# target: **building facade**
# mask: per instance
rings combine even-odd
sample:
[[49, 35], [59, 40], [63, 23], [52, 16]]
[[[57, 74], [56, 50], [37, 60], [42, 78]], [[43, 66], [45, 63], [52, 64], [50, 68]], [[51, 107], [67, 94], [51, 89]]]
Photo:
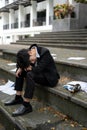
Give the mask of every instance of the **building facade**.
[[[58, 4], [62, 4], [67, 2], [67, 0], [0, 0], [0, 44], [9, 44], [10, 42], [14, 42], [19, 39], [27, 37], [32, 36], [41, 32], [53, 31], [52, 30], [52, 22], [54, 19], [54, 12], [53, 10], [55, 5]], [[68, 0], [68, 1], [71, 5], [73, 2], [73, 0]]]

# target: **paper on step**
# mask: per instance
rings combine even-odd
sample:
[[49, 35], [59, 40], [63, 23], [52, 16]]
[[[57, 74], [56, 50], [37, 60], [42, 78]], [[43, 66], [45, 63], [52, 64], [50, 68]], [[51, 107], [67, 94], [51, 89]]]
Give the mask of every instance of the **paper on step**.
[[2, 85], [0, 85], [0, 91], [7, 94], [12, 95], [16, 93], [16, 90], [15, 92], [14, 87], [15, 83], [12, 81], [8, 80], [8, 82], [6, 84]]
[[8, 63], [9, 66], [13, 66], [17, 64], [15, 63]]
[[52, 56], [54, 60], [58, 57], [57, 56], [55, 53], [51, 53]]
[[79, 84], [81, 86], [81, 90], [87, 93], [87, 82], [79, 81], [70, 81], [72, 82], [68, 82], [67, 85], [72, 84], [70, 85], [74, 85]]
[[12, 69], [9, 71], [16, 72], [17, 68], [13, 68], [15, 69]]
[[87, 58], [84, 57], [69, 57], [68, 60], [83, 60]]

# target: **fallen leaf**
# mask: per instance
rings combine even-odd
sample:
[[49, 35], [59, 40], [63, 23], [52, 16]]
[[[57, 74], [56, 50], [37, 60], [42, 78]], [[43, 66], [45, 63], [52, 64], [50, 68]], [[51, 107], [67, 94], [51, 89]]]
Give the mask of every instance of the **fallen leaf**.
[[74, 127], [74, 124], [71, 124], [72, 127]]
[[87, 128], [82, 128], [82, 130], [87, 130]]
[[56, 130], [55, 127], [52, 127], [51, 130]]
[[52, 121], [50, 120], [46, 121], [49, 123]]

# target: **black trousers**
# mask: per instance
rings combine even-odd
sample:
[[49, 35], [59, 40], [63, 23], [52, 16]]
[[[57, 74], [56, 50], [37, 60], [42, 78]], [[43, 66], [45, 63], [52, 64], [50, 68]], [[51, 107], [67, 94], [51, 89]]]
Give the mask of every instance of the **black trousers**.
[[47, 80], [43, 74], [33, 74], [32, 71], [27, 71], [29, 72], [24, 71], [21, 73], [22, 74], [18, 76], [20, 77], [16, 77], [15, 86], [15, 90], [18, 91], [22, 91], [23, 89], [24, 79], [26, 84], [25, 85], [24, 97], [27, 98], [32, 99], [35, 87], [35, 83], [41, 84], [43, 86], [49, 86], [49, 84]]

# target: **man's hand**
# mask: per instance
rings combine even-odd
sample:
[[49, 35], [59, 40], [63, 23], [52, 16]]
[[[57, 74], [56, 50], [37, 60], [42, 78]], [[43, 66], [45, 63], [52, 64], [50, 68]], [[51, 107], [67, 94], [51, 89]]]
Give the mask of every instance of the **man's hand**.
[[24, 70], [26, 71], [31, 71], [32, 70], [32, 66], [31, 65]]
[[16, 77], [20, 77], [18, 76], [21, 75], [22, 71], [21, 67], [20, 69], [19, 67], [16, 73]]

